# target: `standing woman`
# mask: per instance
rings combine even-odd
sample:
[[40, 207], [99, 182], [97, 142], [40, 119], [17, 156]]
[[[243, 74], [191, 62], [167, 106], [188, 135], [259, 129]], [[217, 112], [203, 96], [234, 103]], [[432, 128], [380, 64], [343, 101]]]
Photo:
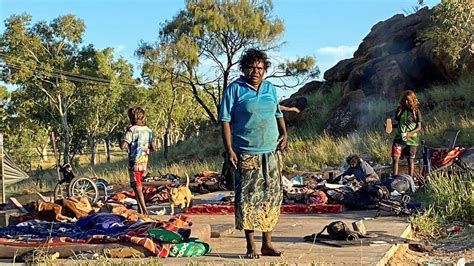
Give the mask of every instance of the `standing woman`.
[[281, 252], [277, 251], [273, 246], [271, 240], [272, 231], [278, 220], [282, 198], [280, 163], [276, 150], [282, 150], [286, 147], [287, 135], [283, 115], [278, 106], [278, 100], [275, 87], [268, 81], [262, 79], [270, 64], [266, 53], [257, 49], [247, 49], [240, 59], [239, 66], [244, 75], [240, 77], [226, 87], [223, 94], [219, 116], [222, 128], [222, 135], [228, 159], [235, 169], [234, 173], [235, 181], [235, 219], [236, 229], [244, 230], [247, 244], [246, 258], [260, 258], [254, 240], [254, 230], [262, 231], [262, 241], [261, 254], [265, 256], [280, 256]]
[[413, 177], [414, 173], [414, 161], [418, 145], [419, 145], [419, 137], [418, 133], [421, 129], [421, 125], [422, 119], [418, 100], [415, 94], [412, 90], [406, 90], [402, 98], [395, 114], [395, 118], [397, 130], [392, 147], [392, 172], [394, 175], [398, 174], [398, 166], [401, 155], [407, 157], [408, 167], [408, 174]]

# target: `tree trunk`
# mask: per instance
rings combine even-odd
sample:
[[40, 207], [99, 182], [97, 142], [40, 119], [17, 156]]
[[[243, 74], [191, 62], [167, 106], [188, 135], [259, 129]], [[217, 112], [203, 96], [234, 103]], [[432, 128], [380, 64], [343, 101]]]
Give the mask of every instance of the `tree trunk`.
[[89, 144], [90, 148], [90, 165], [95, 165], [96, 163], [95, 151], [96, 147], [95, 139], [93, 135], [94, 134], [89, 134], [88, 139]]
[[104, 139], [105, 148], [106, 156], [106, 162], [109, 163], [111, 162], [111, 155], [110, 144], [110, 140], [108, 137]]
[[199, 96], [198, 91], [195, 85], [196, 84], [191, 84], [192, 91], [193, 95], [196, 100], [205, 111], [208, 116], [213, 123], [217, 124], [217, 120], [214, 114], [211, 110], [206, 104]]
[[167, 162], [168, 158], [168, 152], [169, 152], [168, 148], [169, 140], [168, 142], [169, 134], [166, 132], [163, 136], [163, 144], [164, 158]]
[[35, 148], [40, 157], [40, 161], [46, 161], [48, 158], [48, 152], [47, 148], [48, 144], [47, 143], [45, 144], [41, 144]]
[[66, 163], [70, 163], [69, 152], [70, 147], [69, 138], [68, 123], [67, 116], [67, 112], [62, 112], [62, 109], [60, 113], [61, 118], [62, 132], [63, 141], [62, 145], [63, 149], [63, 160], [64, 164]]

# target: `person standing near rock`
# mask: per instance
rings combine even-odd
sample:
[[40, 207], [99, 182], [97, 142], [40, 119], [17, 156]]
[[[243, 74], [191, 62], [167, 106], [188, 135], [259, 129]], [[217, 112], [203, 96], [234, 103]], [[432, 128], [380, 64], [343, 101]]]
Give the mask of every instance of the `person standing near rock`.
[[235, 208], [235, 219], [236, 229], [244, 230], [247, 246], [246, 258], [260, 258], [254, 240], [254, 230], [262, 231], [262, 240], [261, 255], [266, 256], [281, 256], [281, 252], [274, 248], [271, 241], [272, 231], [277, 223], [280, 211], [280, 206], [283, 197], [281, 183], [280, 161], [276, 150], [282, 150], [286, 147], [287, 135], [286, 128], [282, 113], [279, 108], [279, 103], [274, 85], [262, 78], [270, 65], [267, 55], [263, 51], [256, 49], [247, 49], [240, 59], [239, 66], [244, 75], [233, 82], [224, 90], [219, 114], [219, 118], [222, 128], [222, 135], [228, 159], [234, 168]]
[[[414, 173], [414, 162], [417, 149], [419, 142], [419, 135], [418, 133], [421, 129], [422, 117], [419, 108], [419, 102], [415, 94], [412, 90], [406, 90], [395, 113], [395, 122], [393, 125], [397, 127], [397, 129], [392, 147], [392, 174], [394, 175], [398, 174], [398, 166], [400, 157], [404, 155], [407, 159], [408, 165], [408, 174], [413, 177]], [[391, 134], [392, 130], [392, 121], [387, 118], [386, 127], [386, 132]]]

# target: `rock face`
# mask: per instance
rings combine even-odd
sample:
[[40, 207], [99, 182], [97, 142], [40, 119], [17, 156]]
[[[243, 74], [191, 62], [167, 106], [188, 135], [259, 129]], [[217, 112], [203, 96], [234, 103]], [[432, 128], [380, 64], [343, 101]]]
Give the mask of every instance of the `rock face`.
[[[367, 127], [367, 123], [377, 123], [370, 120], [367, 108], [368, 102], [380, 99], [387, 99], [398, 103], [399, 98], [404, 90], [410, 89], [416, 92], [438, 83], [446, 83], [455, 80], [457, 73], [449, 72], [441, 55], [435, 55], [433, 51], [434, 45], [432, 41], [420, 42], [417, 35], [431, 24], [432, 9], [422, 8], [417, 13], [406, 16], [398, 14], [373, 26], [369, 34], [365, 37], [352, 58], [343, 60], [324, 73], [325, 82], [315, 81], [309, 82], [296, 93], [281, 103], [287, 106], [296, 106], [302, 110], [306, 108], [307, 103], [305, 95], [318, 91], [326, 92], [336, 84], [342, 84], [343, 96], [333, 107], [327, 115], [325, 128], [328, 133], [334, 135], [343, 135], [355, 130], [362, 130]], [[290, 125], [305, 119], [310, 112], [304, 111], [298, 114], [292, 113], [285, 113], [285, 118]], [[474, 70], [474, 59], [472, 54], [463, 54], [461, 58], [470, 72]]]
[[332, 68], [325, 72], [324, 77], [327, 81], [334, 81], [345, 82], [344, 92], [362, 90], [366, 96], [380, 96], [384, 98], [397, 98], [402, 90], [423, 88], [430, 84], [441, 82], [446, 82], [449, 78], [443, 66], [435, 60], [431, 50], [434, 44], [426, 43], [417, 43], [417, 33], [426, 28], [430, 22], [431, 10], [425, 8], [409, 16], [398, 14], [385, 21], [378, 23], [372, 27], [371, 31], [364, 39], [355, 53], [353, 58], [341, 61]]
[[332, 119], [326, 126], [326, 130], [334, 135], [344, 135], [354, 130], [355, 129], [360, 130], [367, 126], [367, 122], [363, 119], [356, 119], [358, 118], [362, 118], [366, 112], [365, 107], [366, 98], [362, 90], [358, 90], [354, 91], [351, 91], [344, 95], [338, 105], [334, 106], [330, 112]]
[[[403, 90], [411, 89], [415, 92], [437, 83], [445, 83], [453, 79], [452, 74], [447, 71], [447, 67], [439, 57], [432, 52], [434, 45], [431, 41], [420, 43], [417, 39], [417, 34], [429, 25], [432, 12], [429, 8], [423, 8], [416, 13], [408, 16], [398, 14], [385, 21], [380, 22], [373, 26], [370, 33], [365, 37], [355, 53], [353, 58], [340, 61], [335, 66], [324, 73], [324, 77], [327, 82], [343, 82], [344, 95], [340, 102], [332, 109], [327, 118], [326, 130], [331, 134], [337, 135], [344, 134], [352, 130], [364, 128], [364, 107], [354, 107], [356, 100], [363, 106], [366, 99], [392, 99], [397, 102]], [[470, 67], [474, 65], [472, 55], [466, 55], [470, 58], [462, 58], [471, 63]]]

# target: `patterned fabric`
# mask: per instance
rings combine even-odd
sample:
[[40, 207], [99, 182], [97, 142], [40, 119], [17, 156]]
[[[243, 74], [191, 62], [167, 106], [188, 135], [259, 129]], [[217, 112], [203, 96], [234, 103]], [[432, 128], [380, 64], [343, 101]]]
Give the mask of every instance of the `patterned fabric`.
[[399, 108], [397, 108], [395, 119], [398, 123], [397, 131], [395, 137], [394, 142], [401, 145], [405, 145], [418, 146], [419, 144], [419, 134], [415, 133], [409, 138], [405, 140], [403, 139], [401, 134], [414, 130], [419, 122], [422, 122], [422, 118], [420, 110], [418, 109], [415, 116], [412, 112]]
[[169, 252], [169, 256], [172, 257], [193, 257], [202, 256], [206, 254], [211, 251], [211, 249], [210, 245], [197, 238], [189, 238], [188, 241], [176, 244], [171, 245]]
[[[182, 240], [190, 238], [190, 228], [182, 228], [182, 227], [191, 225], [190, 218], [183, 215], [174, 216], [168, 221], [138, 222], [123, 230], [123, 226], [120, 225], [124, 218], [118, 215], [91, 215], [90, 219], [80, 218], [82, 227], [77, 224], [61, 223], [53, 223], [35, 220], [26, 222], [13, 226], [0, 227], [0, 244], [12, 246], [33, 247], [42, 247], [67, 245], [109, 243], [127, 242], [142, 246], [157, 256], [164, 258], [168, 256], [170, 248], [172, 244], [161, 241], [148, 233], [151, 229], [159, 228], [163, 231], [169, 230], [169, 234], [179, 234]], [[120, 228], [120, 232], [111, 232], [115, 228]], [[186, 254], [202, 254], [194, 251]]]
[[456, 147], [452, 149], [432, 148], [430, 152], [431, 154], [431, 166], [435, 168], [442, 166], [448, 163], [453, 159], [459, 156], [465, 149], [464, 147]]
[[238, 169], [234, 171], [235, 179], [235, 219], [236, 229], [243, 230], [256, 230], [264, 232], [271, 231], [277, 223], [280, 212], [280, 205], [282, 201], [283, 195], [281, 183], [282, 181], [276, 151], [270, 153], [253, 155], [243, 154], [239, 156]]

